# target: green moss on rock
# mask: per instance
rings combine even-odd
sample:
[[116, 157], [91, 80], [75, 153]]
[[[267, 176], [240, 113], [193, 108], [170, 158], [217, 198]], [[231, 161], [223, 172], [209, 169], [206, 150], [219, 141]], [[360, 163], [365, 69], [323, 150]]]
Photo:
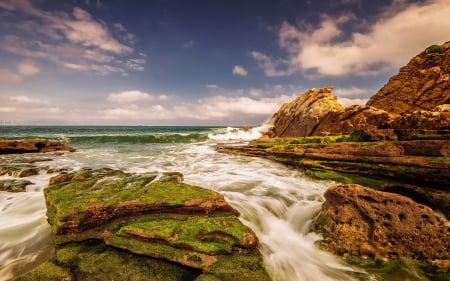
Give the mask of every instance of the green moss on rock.
[[147, 257], [133, 255], [127, 252], [119, 250], [94, 242], [74, 245], [68, 245], [57, 251], [55, 258], [43, 264], [29, 273], [16, 279], [16, 281], [54, 280], [75, 281], [98, 281], [113, 280], [142, 281], [146, 280], [159, 281], [187, 281], [194, 280], [200, 273], [199, 271], [162, 260], [158, 260]]
[[[237, 212], [228, 205], [221, 194], [213, 191], [182, 183], [182, 175], [178, 173], [164, 173], [131, 174], [105, 168], [96, 170], [84, 169], [75, 173], [68, 173], [52, 178], [50, 186], [45, 190], [48, 210], [47, 215], [53, 230], [58, 250], [53, 263], [69, 270], [76, 280], [108, 280], [108, 272], [116, 280], [193, 280], [203, 273], [205, 278], [221, 280], [253, 280], [266, 281], [270, 280], [264, 268], [262, 257], [257, 248], [258, 241], [253, 231], [241, 223], [237, 217]], [[150, 261], [162, 262], [182, 268], [191, 275], [169, 279], [155, 273], [147, 273], [160, 266], [145, 267]], [[131, 267], [120, 265], [122, 257], [127, 257]], [[124, 275], [115, 275], [114, 267], [121, 268]], [[163, 273], [167, 271], [179, 272], [168, 267], [160, 269]], [[253, 274], [259, 278], [252, 279]], [[90, 244], [86, 241], [97, 241]]]

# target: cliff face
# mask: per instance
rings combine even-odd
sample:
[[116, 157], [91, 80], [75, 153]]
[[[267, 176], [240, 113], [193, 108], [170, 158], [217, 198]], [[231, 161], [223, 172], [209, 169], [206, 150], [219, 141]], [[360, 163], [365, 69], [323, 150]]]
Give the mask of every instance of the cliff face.
[[415, 111], [422, 110], [430, 111], [438, 105], [446, 104], [450, 104], [450, 40], [441, 46], [433, 45], [415, 57], [405, 66], [401, 68], [399, 73], [391, 78], [385, 86], [381, 89], [368, 101], [367, 105], [382, 109], [386, 111], [400, 114], [405, 113], [411, 113]]

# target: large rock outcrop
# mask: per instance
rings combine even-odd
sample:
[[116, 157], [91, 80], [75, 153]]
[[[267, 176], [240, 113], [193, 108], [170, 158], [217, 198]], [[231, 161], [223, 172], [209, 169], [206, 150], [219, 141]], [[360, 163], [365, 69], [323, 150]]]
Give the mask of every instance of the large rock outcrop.
[[270, 280], [264, 268], [262, 258], [257, 248], [258, 240], [253, 232], [239, 221], [236, 211], [230, 207], [219, 193], [183, 183], [181, 173], [165, 173], [129, 174], [121, 171], [104, 168], [95, 170], [85, 169], [78, 172], [58, 175], [50, 180], [50, 185], [45, 191], [48, 221], [51, 225], [57, 248], [55, 257], [41, 266], [17, 280], [92, 280], [110, 280], [111, 276], [116, 280], [177, 280], [181, 281], [220, 280], [266, 280]]
[[352, 255], [363, 256], [374, 259], [379, 258], [395, 259], [404, 256], [409, 256], [421, 262], [434, 265], [442, 272], [447, 272], [450, 267], [450, 224], [439, 217], [429, 208], [406, 197], [390, 193], [382, 192], [356, 185], [340, 185], [327, 190], [325, 194], [326, 200], [312, 226], [313, 230], [322, 234], [324, 238], [321, 242], [322, 247], [336, 254], [345, 256]]
[[291, 102], [284, 104], [274, 115], [271, 122], [273, 126], [270, 134], [273, 136], [294, 137], [299, 135], [306, 136], [312, 135], [315, 131], [321, 120], [325, 118], [326, 116], [335, 112], [343, 110], [343, 107], [337, 102], [337, 98], [331, 94], [332, 88], [330, 87], [326, 87], [322, 88], [314, 88], [307, 91]]
[[[371, 106], [364, 106], [356, 105], [344, 108], [337, 102], [337, 98], [333, 96], [331, 87], [315, 88], [305, 92], [293, 101], [285, 104], [274, 114], [270, 122], [272, 126], [266, 134], [269, 137], [296, 137], [317, 136], [347, 134], [357, 130], [368, 130], [385, 136], [380, 139], [397, 139], [397, 136], [391, 132], [376, 132], [382, 130], [396, 130], [403, 137], [402, 131], [433, 130], [450, 130], [450, 113], [446, 105], [437, 106], [431, 111], [416, 111], [401, 115]], [[386, 133], [391, 135], [387, 137]]]
[[391, 78], [388, 83], [373, 96], [370, 99], [367, 103], [368, 106], [372, 106], [389, 112], [401, 114], [406, 113], [411, 113], [415, 111], [422, 110], [430, 111], [438, 105], [446, 104], [450, 104], [450, 41], [440, 46], [436, 45], [431, 46], [415, 57], [405, 66], [401, 68], [399, 73]]
[[0, 154], [9, 154], [28, 153], [47, 152], [64, 151], [68, 151], [72, 152], [76, 150], [75, 149], [59, 142], [42, 139], [26, 139], [22, 140], [0, 140]]

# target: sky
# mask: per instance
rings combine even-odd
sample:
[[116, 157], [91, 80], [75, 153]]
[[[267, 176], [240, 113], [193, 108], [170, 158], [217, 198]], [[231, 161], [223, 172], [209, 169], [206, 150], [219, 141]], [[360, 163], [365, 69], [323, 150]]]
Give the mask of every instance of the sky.
[[363, 104], [375, 93], [414, 56], [432, 44], [442, 44], [450, 39], [450, 0], [444, 0], [223, 0], [10, 0], [0, 0], [0, 124], [37, 125], [210, 125], [255, 126], [265, 123], [282, 104], [291, 100], [310, 88], [331, 85], [335, 94], [343, 105]]

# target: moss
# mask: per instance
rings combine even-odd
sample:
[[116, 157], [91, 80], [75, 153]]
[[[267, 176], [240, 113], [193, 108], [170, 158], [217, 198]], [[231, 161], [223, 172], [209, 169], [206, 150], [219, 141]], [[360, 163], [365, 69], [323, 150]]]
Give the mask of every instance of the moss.
[[341, 183], [348, 184], [359, 184], [365, 186], [379, 189], [388, 182], [384, 179], [376, 179], [363, 176], [356, 174], [347, 173], [339, 172], [328, 170], [320, 170], [315, 169], [311, 170], [307, 170], [306, 173], [307, 175], [312, 176], [319, 179], [324, 179], [333, 180]]
[[32, 184], [32, 182], [25, 180], [6, 179], [4, 180], [0, 180], [0, 191], [17, 192], [22, 192], [26, 191], [26, 186]]
[[243, 254], [236, 256], [226, 256], [221, 259], [215, 263], [209, 268], [204, 271], [207, 273], [211, 273], [217, 276], [223, 281], [235, 281], [239, 280], [254, 281], [270, 281], [271, 279], [268, 275], [264, 268], [263, 261], [260, 255], [256, 254]]
[[148, 280], [157, 281], [188, 281], [193, 280], [199, 275], [199, 271], [161, 260], [156, 260], [151, 258], [135, 256], [129, 253], [111, 248], [94, 242], [88, 243], [67, 245], [57, 251], [55, 258], [41, 265], [34, 270], [16, 279], [18, 281], [81, 281], [85, 280], [94, 281], [114, 280], [119, 281], [144, 281]]
[[327, 233], [334, 231], [336, 224], [328, 215], [322, 212], [320, 212], [314, 219], [312, 224], [311, 225], [311, 231], [315, 232], [320, 234]]
[[450, 276], [447, 274], [428, 273], [423, 270], [423, 265], [410, 258], [403, 257], [393, 260], [386, 260], [374, 259], [351, 255], [347, 255], [346, 261], [355, 266], [362, 268], [366, 273], [353, 273], [360, 280], [364, 280], [393, 281], [401, 281], [405, 280], [416, 281], [428, 280], [435, 281], [446, 281], [450, 280]]
[[183, 206], [187, 202], [194, 200], [211, 199], [215, 198], [219, 195], [212, 191], [189, 185], [168, 180], [162, 181], [154, 181], [157, 175], [153, 174], [144, 174], [134, 175], [112, 170], [84, 170], [69, 176], [73, 181], [54, 184], [45, 189], [48, 210], [47, 214], [49, 222], [52, 224], [54, 232], [57, 233], [59, 228], [63, 227], [68, 223], [67, 220], [72, 224], [85, 220], [88, 215], [87, 210], [90, 208], [103, 209], [108, 216], [108, 210], [126, 202], [133, 202], [144, 205], [166, 206], [167, 208]]
[[198, 276], [194, 281], [223, 281], [216, 276], [211, 274], [210, 274], [202, 274]]
[[71, 274], [69, 270], [60, 266], [56, 265], [53, 259], [52, 261], [48, 261], [42, 264], [38, 267], [20, 277], [13, 279], [16, 281], [69, 281], [73, 280]]
[[429, 46], [426, 50], [427, 53], [441, 53], [445, 50], [439, 45], [435, 45], [437, 44]]
[[118, 235], [125, 237], [135, 234], [139, 237], [151, 237], [152, 240], [162, 240], [176, 248], [187, 248], [196, 251], [208, 254], [218, 254], [231, 253], [234, 246], [245, 246], [247, 241], [244, 241], [245, 234], [248, 230], [235, 216], [226, 216], [222, 217], [190, 217], [183, 221], [177, 220], [156, 220], [130, 224], [123, 227], [118, 231]]

